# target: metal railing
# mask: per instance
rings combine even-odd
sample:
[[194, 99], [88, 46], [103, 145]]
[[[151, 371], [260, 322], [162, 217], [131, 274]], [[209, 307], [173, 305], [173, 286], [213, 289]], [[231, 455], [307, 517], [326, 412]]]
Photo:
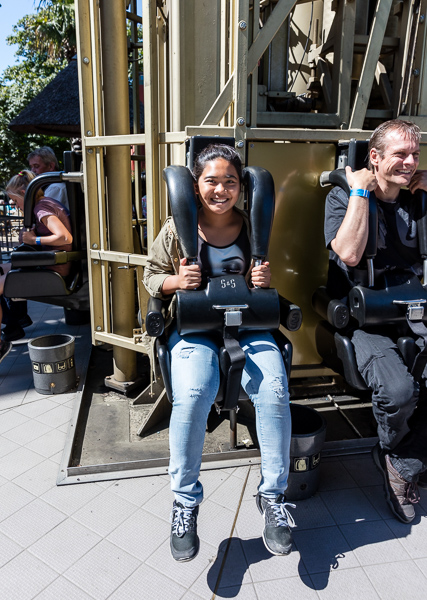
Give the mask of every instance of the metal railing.
[[19, 233], [23, 226], [23, 216], [20, 210], [15, 206], [8, 203], [0, 203], [0, 263], [9, 261], [11, 250], [19, 244]]

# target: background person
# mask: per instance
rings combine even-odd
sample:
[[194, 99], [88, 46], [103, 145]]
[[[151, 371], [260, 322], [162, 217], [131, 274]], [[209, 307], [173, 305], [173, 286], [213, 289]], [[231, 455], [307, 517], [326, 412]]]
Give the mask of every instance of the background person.
[[[186, 265], [172, 218], [167, 219], [148, 256], [148, 262], [144, 272], [144, 283], [151, 296], [170, 300], [178, 289], [191, 290], [204, 288], [209, 277], [217, 277], [225, 273], [247, 274], [250, 269], [251, 256], [246, 215], [235, 207], [240, 195], [242, 180], [241, 160], [233, 148], [223, 145], [210, 145], [196, 157], [193, 174], [200, 205], [198, 216], [199, 248], [198, 264]], [[219, 340], [207, 334], [179, 335], [174, 323], [168, 330], [168, 344], [171, 354], [171, 375], [173, 401], [169, 432], [170, 452], [169, 474], [175, 498], [171, 516], [172, 524], [170, 544], [173, 558], [180, 561], [191, 560], [198, 553], [197, 518], [200, 504], [203, 498], [203, 490], [199, 477], [207, 419], [219, 387]], [[294, 523], [284, 496], [287, 485], [290, 457], [291, 421], [286, 370], [279, 350], [271, 334], [264, 331], [241, 331], [240, 344], [245, 353], [246, 363], [242, 377], [242, 385], [255, 406], [257, 433], [261, 451], [261, 478], [256, 499], [257, 505], [265, 520], [263, 539], [268, 551], [279, 556], [291, 552], [292, 542], [290, 529]], [[251, 270], [251, 281], [256, 286], [268, 288], [270, 284], [270, 271], [268, 261]]]
[[[28, 155], [27, 160], [31, 170], [36, 176], [44, 173], [59, 171], [59, 165], [56, 156], [50, 147], [44, 146], [33, 151]], [[66, 184], [61, 182], [49, 184], [44, 190], [44, 196], [55, 199], [69, 209], [69, 205], [67, 193]]]

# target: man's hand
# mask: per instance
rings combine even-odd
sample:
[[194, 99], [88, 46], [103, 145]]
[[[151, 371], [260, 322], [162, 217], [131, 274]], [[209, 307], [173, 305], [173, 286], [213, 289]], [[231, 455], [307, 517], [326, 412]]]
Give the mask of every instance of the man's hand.
[[378, 184], [375, 176], [372, 172], [365, 168], [355, 171], [354, 173], [348, 165], [345, 169], [347, 181], [352, 189], [365, 189], [370, 191], [374, 191]]
[[271, 274], [269, 264], [269, 262], [263, 262], [262, 264], [254, 267], [251, 272], [251, 280], [254, 286], [262, 288], [269, 288], [271, 279]]
[[417, 170], [413, 176], [408, 186], [409, 189], [412, 194], [419, 189], [427, 191], [427, 170]]

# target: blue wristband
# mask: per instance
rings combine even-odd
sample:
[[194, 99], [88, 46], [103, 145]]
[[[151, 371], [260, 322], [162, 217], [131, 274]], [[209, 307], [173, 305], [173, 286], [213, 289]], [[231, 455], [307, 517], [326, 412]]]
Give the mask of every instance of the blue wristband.
[[41, 245], [41, 239], [40, 237], [36, 237], [36, 245]]
[[361, 197], [368, 198], [370, 197], [370, 193], [369, 190], [365, 189], [352, 189], [350, 192], [350, 196], [357, 196]]

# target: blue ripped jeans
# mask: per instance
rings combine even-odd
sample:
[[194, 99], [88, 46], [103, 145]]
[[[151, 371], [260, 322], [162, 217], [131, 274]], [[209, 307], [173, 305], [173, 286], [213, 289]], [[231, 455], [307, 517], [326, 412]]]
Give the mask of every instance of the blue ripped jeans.
[[[169, 472], [171, 477], [171, 485], [176, 501], [188, 507], [199, 505], [203, 498], [203, 490], [199, 477], [207, 419], [219, 387], [219, 372], [218, 345], [203, 333], [181, 337], [175, 329], [170, 336], [168, 343], [171, 354], [171, 363], [173, 402], [169, 436], [170, 450]], [[261, 453], [261, 480], [258, 490], [264, 496], [273, 498], [286, 490], [289, 467], [289, 455], [291, 435], [291, 422], [286, 370], [279, 350], [272, 336], [267, 332], [247, 331], [240, 334], [240, 344], [246, 355], [246, 363], [242, 377], [242, 386], [255, 406], [257, 435]]]

